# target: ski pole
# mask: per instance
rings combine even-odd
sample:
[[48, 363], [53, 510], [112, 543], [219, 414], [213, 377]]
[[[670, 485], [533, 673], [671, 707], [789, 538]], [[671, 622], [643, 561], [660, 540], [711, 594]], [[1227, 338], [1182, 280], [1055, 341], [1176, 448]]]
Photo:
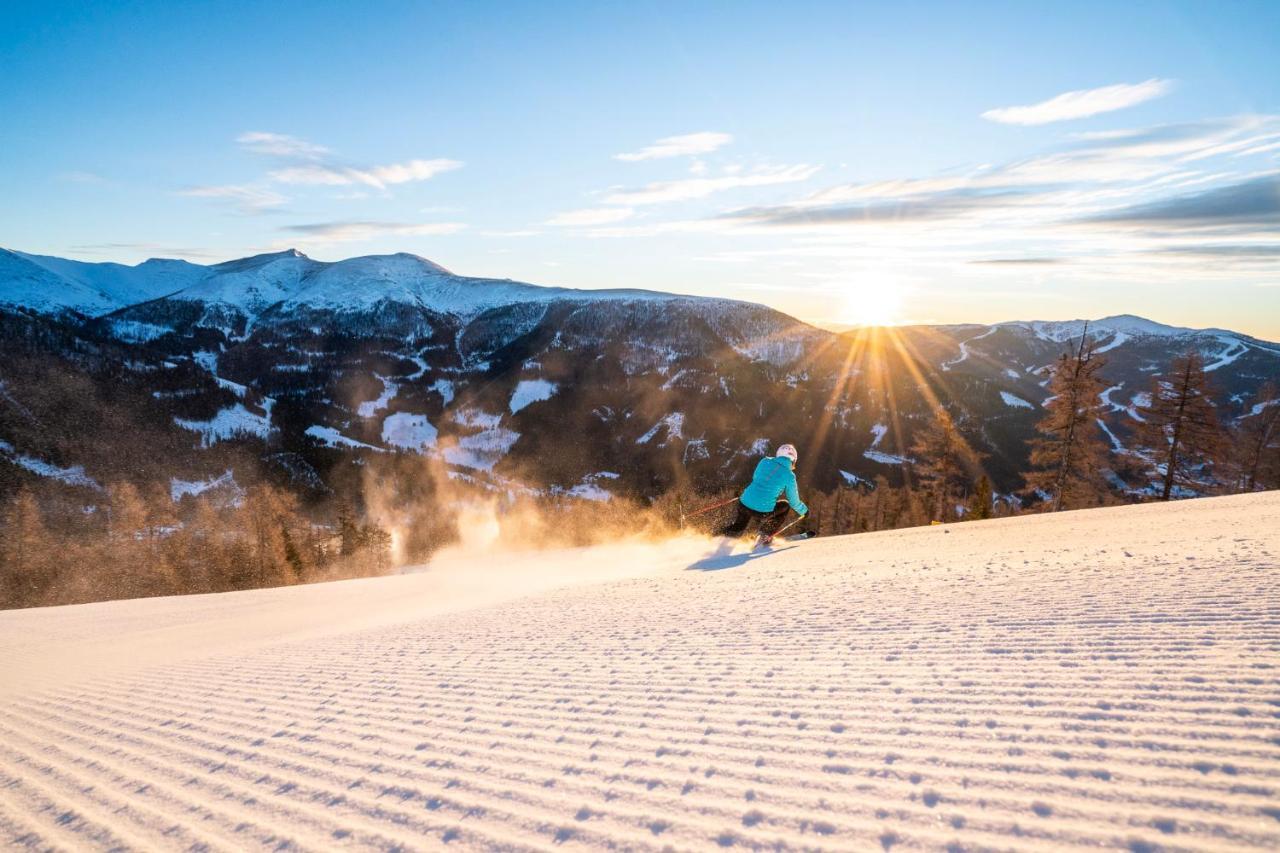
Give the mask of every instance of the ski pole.
[[682, 513], [681, 517], [682, 525], [687, 518], [701, 514], [727, 505], [737, 500], [736, 496], [725, 501], [701, 508], [688, 513]]
[[778, 537], [788, 529], [806, 518], [808, 515], [801, 515], [785, 525], [772, 535], [774, 538]]

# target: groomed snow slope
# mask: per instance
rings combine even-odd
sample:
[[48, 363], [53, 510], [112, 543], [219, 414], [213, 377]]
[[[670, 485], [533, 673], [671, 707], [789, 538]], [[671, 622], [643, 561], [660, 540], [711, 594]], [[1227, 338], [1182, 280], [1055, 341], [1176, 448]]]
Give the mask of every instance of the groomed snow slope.
[[1280, 847], [1280, 492], [1260, 495], [974, 523], [783, 545], [766, 556], [705, 557], [700, 541], [451, 561], [417, 575], [226, 595], [121, 602], [0, 614], [0, 839], [11, 849], [305, 849], [572, 848], [1011, 849], [1219, 850]]

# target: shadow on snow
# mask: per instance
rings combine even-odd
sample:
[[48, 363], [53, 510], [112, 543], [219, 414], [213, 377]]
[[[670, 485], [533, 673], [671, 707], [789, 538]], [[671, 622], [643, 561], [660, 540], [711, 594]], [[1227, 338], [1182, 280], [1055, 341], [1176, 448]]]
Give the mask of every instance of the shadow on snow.
[[785, 551], [795, 547], [795, 545], [785, 547], [760, 551], [751, 551], [739, 554], [729, 554], [713, 553], [688, 566], [686, 570], [711, 571], [716, 571], [740, 567], [751, 561]]

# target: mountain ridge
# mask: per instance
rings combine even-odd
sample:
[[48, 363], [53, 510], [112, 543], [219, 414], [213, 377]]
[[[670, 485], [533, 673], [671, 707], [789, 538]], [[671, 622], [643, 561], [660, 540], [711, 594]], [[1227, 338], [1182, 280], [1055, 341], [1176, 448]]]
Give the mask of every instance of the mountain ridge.
[[[507, 297], [491, 303], [460, 296], [457, 288], [449, 295], [475, 310], [521, 301], [517, 294], [537, 303], [556, 297], [596, 300], [633, 299], [682, 299], [766, 307], [763, 303], [642, 288], [577, 288], [479, 276], [460, 275], [427, 258], [408, 252], [354, 256], [335, 261], [317, 261], [295, 248], [232, 259], [211, 264], [197, 264], [185, 260], [156, 257], [131, 265], [112, 262], [87, 262], [0, 248], [0, 252], [25, 260], [40, 270], [84, 287], [101, 291], [104, 283], [117, 283], [117, 290], [97, 294], [116, 301], [108, 310], [95, 303], [80, 306], [69, 300], [66, 308], [91, 307], [97, 311], [88, 315], [100, 317], [160, 299], [218, 302], [257, 312], [283, 301], [285, 307], [343, 307], [342, 299], [310, 291], [309, 279], [318, 276], [340, 280], [351, 272], [360, 281], [382, 281], [389, 289], [404, 285], [404, 266], [417, 265], [422, 276], [452, 279], [474, 285], [507, 289]], [[1034, 320], [1016, 319], [992, 323], [906, 324], [886, 328], [920, 327], [946, 329], [1023, 327], [1056, 342], [1078, 335], [1084, 326], [1113, 334], [1120, 332], [1134, 336], [1230, 335], [1280, 348], [1280, 343], [1234, 330], [1216, 327], [1199, 328], [1172, 326], [1127, 312], [1094, 319]], [[275, 300], [238, 297], [225, 291], [245, 276], [268, 267], [289, 268], [288, 263], [297, 269], [295, 287], [280, 289]], [[12, 300], [4, 286], [13, 277], [0, 265], [0, 302], [41, 310], [57, 303], [47, 299]], [[162, 278], [144, 292], [136, 289], [143, 272]], [[377, 300], [367, 287], [360, 293], [363, 306]], [[869, 327], [856, 327], [829, 334], [848, 335]], [[782, 312], [778, 312], [807, 327], [822, 328]], [[135, 290], [119, 294], [120, 285], [131, 283]], [[239, 283], [253, 294], [260, 293], [252, 283]], [[401, 265], [400, 276], [390, 275], [392, 265]], [[261, 285], [279, 284], [268, 279]], [[382, 275], [370, 276], [377, 269]]]
[[[453, 475], [483, 479], [499, 490], [526, 484], [567, 494], [619, 494], [649, 500], [682, 483], [715, 490], [748, 475], [749, 461], [782, 441], [802, 444], [801, 477], [818, 488], [909, 478], [913, 443], [942, 406], [978, 451], [998, 492], [1016, 494], [1047, 393], [1047, 371], [1084, 327], [1084, 320], [880, 328], [841, 334], [819, 329], [769, 307], [748, 302], [641, 290], [579, 290], [456, 275], [432, 261], [404, 253], [319, 262], [291, 249], [206, 266], [147, 262], [128, 269], [201, 276], [185, 288], [90, 316], [58, 307], [57, 289], [100, 303], [139, 285], [117, 268], [65, 262], [75, 278], [57, 276], [58, 258], [36, 263], [13, 251], [0, 254], [0, 325], [11, 339], [0, 346], [0, 437], [11, 450], [0, 454], [0, 493], [30, 479], [33, 471], [83, 471], [98, 484], [148, 471], [181, 482], [201, 481], [257, 466], [285, 466], [303, 489], [330, 490], [364, 454], [406, 452], [444, 461]], [[1141, 495], [1150, 483], [1150, 449], [1139, 444], [1140, 411], [1156, 377], [1189, 348], [1202, 353], [1222, 420], [1234, 424], [1273, 405], [1259, 390], [1280, 376], [1280, 346], [1226, 330], [1185, 330], [1128, 314], [1088, 321], [1108, 362], [1101, 425], [1110, 444], [1119, 493]], [[120, 443], [134, 436], [164, 451], [141, 455]]]

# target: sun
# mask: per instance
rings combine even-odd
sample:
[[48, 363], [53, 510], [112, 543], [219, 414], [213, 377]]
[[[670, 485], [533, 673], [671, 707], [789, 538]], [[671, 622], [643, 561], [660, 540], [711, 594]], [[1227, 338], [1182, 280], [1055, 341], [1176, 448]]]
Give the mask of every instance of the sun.
[[901, 321], [903, 294], [901, 286], [890, 278], [876, 281], [850, 285], [841, 301], [840, 310], [840, 322], [857, 326], [884, 326], [895, 325]]

